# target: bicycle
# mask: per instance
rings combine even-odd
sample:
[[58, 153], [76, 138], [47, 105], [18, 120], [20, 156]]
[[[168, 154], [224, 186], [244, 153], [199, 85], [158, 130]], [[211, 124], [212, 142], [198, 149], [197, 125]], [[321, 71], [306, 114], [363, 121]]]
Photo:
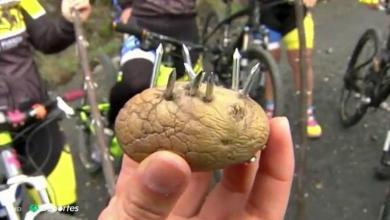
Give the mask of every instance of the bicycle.
[[[82, 107], [78, 109], [79, 115], [79, 128], [84, 129], [78, 133], [82, 135], [79, 138], [80, 145], [79, 148], [79, 156], [83, 164], [87, 169], [88, 171], [93, 172], [101, 167], [101, 169], [105, 179], [107, 189], [110, 196], [114, 193], [116, 175], [114, 170], [113, 161], [110, 157], [109, 148], [107, 145], [107, 126], [104, 125], [104, 117], [102, 117], [102, 113], [105, 109], [105, 105], [99, 105], [97, 98], [95, 86], [97, 85], [93, 79], [92, 72], [89, 65], [88, 53], [87, 48], [88, 43], [86, 40], [79, 12], [73, 7], [71, 11], [74, 18], [74, 25], [77, 51], [80, 59], [80, 64], [83, 74], [83, 84], [82, 84], [85, 94]], [[92, 142], [95, 143], [95, 152], [99, 152], [96, 158], [100, 159], [99, 163], [91, 163], [93, 162], [89, 157], [90, 155], [88, 150], [92, 149]]]
[[[379, 31], [373, 28], [370, 28], [363, 33], [357, 42], [347, 66], [343, 79], [343, 87], [341, 92], [340, 105], [339, 110], [341, 123], [346, 127], [352, 126], [358, 123], [366, 113], [369, 108], [373, 108], [375, 109], [382, 108], [386, 110], [390, 109], [385, 102], [390, 93], [390, 35], [388, 35], [387, 40], [384, 47], [381, 46], [382, 41], [380, 39]], [[389, 14], [389, 3], [385, 6], [387, 14]], [[369, 52], [367, 55], [365, 49]]]
[[[388, 35], [387, 40], [382, 48], [379, 32], [377, 29], [370, 28], [363, 33], [357, 42], [347, 66], [343, 79], [343, 86], [341, 92], [339, 111], [340, 119], [343, 126], [348, 127], [355, 125], [359, 122], [370, 108], [377, 110], [378, 109], [383, 109], [390, 112], [390, 108], [387, 104], [386, 101], [390, 94], [390, 35]], [[388, 159], [386, 154], [390, 154], [390, 146], [389, 141], [385, 141], [383, 151], [382, 164], [390, 165], [390, 156]], [[390, 12], [390, 4], [387, 2], [383, 7], [388, 15]], [[388, 132], [386, 140], [390, 139], [390, 132]], [[367, 55], [365, 50], [370, 51]]]
[[[82, 93], [79, 91], [74, 91], [66, 94], [62, 97], [57, 97], [54, 99], [50, 99], [46, 102], [42, 104], [36, 104], [26, 110], [0, 111], [0, 166], [3, 170], [0, 174], [4, 179], [0, 184], [0, 205], [6, 209], [7, 217], [11, 220], [19, 220], [21, 217], [16, 203], [17, 191], [23, 186], [28, 186], [37, 192], [41, 203], [25, 213], [24, 220], [34, 219], [44, 213], [48, 213], [45, 218], [54, 219], [77, 219], [72, 217], [56, 214], [55, 213], [59, 208], [54, 205], [49, 196], [48, 189], [49, 185], [44, 175], [30, 176], [24, 175], [21, 169], [21, 164], [13, 147], [13, 143], [22, 137], [27, 136], [26, 141], [27, 157], [28, 155], [28, 143], [34, 133], [48, 124], [62, 116], [63, 113], [70, 115], [74, 114], [73, 109], [64, 101], [73, 101], [81, 97]], [[15, 127], [25, 123], [29, 124], [24, 126], [23, 130], [19, 131], [14, 135], [12, 134]], [[37, 172], [42, 173], [41, 169], [35, 163], [31, 157], [28, 157]]]
[[[203, 45], [211, 45], [211, 50], [205, 55], [210, 61], [213, 71], [217, 73], [220, 83], [226, 87], [231, 87], [233, 83], [232, 80], [232, 67], [243, 70], [239, 80], [239, 85], [242, 86], [244, 81], [249, 75], [254, 62], [259, 62], [261, 66], [261, 74], [258, 74], [254, 84], [255, 86], [250, 93], [250, 96], [262, 106], [265, 98], [266, 81], [269, 80], [272, 86], [273, 100], [275, 106], [273, 116], [282, 115], [284, 107], [284, 91], [276, 62], [267, 50], [268, 40], [268, 31], [261, 23], [260, 18], [262, 10], [284, 3], [288, 2], [288, 0], [275, 1], [267, 3], [263, 3], [256, 0], [249, 0], [249, 6], [232, 14], [232, 0], [226, 0], [225, 18], [219, 22], [217, 13], [213, 12], [207, 17], [202, 31], [202, 41]], [[231, 30], [233, 29], [233, 22], [243, 17], [248, 17], [242, 28], [237, 29], [239, 30], [235, 37]], [[239, 51], [235, 51], [237, 47]]]
[[[106, 137], [109, 143], [110, 159], [117, 165], [116, 168], [120, 166], [121, 157], [123, 153], [119, 145], [112, 129], [108, 127], [107, 116], [110, 107], [108, 101], [101, 97], [106, 97], [106, 94], [99, 94], [99, 93], [108, 91], [110, 87], [116, 82], [120, 82], [122, 74], [119, 70], [120, 57], [118, 55], [111, 58], [104, 54], [100, 54], [98, 58], [98, 65], [93, 70], [93, 75], [96, 76], [95, 83], [95, 87], [102, 85], [106, 88], [97, 90], [98, 102], [98, 108], [102, 116], [102, 120], [104, 124], [104, 129]], [[101, 167], [100, 156], [100, 151], [97, 147], [93, 125], [93, 120], [91, 116], [90, 107], [85, 99], [83, 99], [80, 107], [76, 108], [77, 114], [77, 129], [79, 129], [78, 136], [79, 150], [78, 154], [83, 167], [91, 174], [97, 173]], [[115, 22], [119, 22], [119, 17], [121, 10], [117, 0], [113, 0], [112, 3], [116, 10]], [[158, 84], [162, 85], [168, 81], [168, 75], [161, 74]], [[172, 69], [164, 65], [160, 68], [168, 74]]]
[[[99, 62], [92, 71], [93, 76], [95, 76], [95, 87], [97, 88], [98, 108], [102, 117], [102, 120], [104, 128], [104, 132], [108, 143], [111, 160], [117, 169], [120, 164], [120, 159], [122, 155], [122, 151], [117, 141], [111, 128], [109, 128], [108, 123], [106, 119], [110, 106], [105, 93], [109, 90], [109, 87], [113, 85], [116, 81], [120, 80], [120, 75], [118, 73], [117, 67], [119, 64], [119, 57], [115, 57], [112, 59], [105, 54], [101, 54], [97, 57]], [[78, 155], [83, 166], [90, 174], [96, 174], [101, 168], [100, 152], [96, 143], [95, 134], [93, 123], [94, 123], [91, 113], [90, 105], [89, 105], [85, 96], [84, 96], [80, 103], [79, 107], [75, 108], [76, 113], [75, 118], [77, 119], [78, 139]]]
[[198, 74], [202, 72], [202, 59], [200, 56], [194, 66], [192, 63], [190, 55], [190, 51], [200, 52], [206, 50], [203, 45], [190, 42], [184, 42], [177, 39], [150, 31], [131, 23], [125, 24], [118, 22], [114, 24], [114, 29], [119, 32], [132, 35], [140, 39], [140, 47], [144, 50], [156, 50], [156, 55], [151, 82], [151, 87], [167, 85], [171, 74], [175, 69], [174, 59], [181, 58], [184, 62], [184, 67], [187, 74], [184, 74], [184, 76], [176, 80], [181, 81], [185, 81], [194, 80]]
[[[378, 30], [373, 28], [369, 28], [362, 34], [357, 42], [347, 66], [343, 79], [343, 85], [340, 98], [339, 111], [340, 121], [344, 127], [350, 127], [357, 124], [364, 116], [370, 108], [376, 110], [380, 108], [390, 112], [390, 108], [387, 104], [386, 101], [390, 94], [390, 35], [387, 36], [387, 40], [383, 45]], [[376, 177], [381, 178], [389, 175], [390, 159], [390, 131], [388, 131], [383, 147], [382, 156], [380, 160], [380, 167], [376, 171]], [[390, 193], [389, 188], [386, 194], [385, 200], [381, 207], [378, 220], [390, 220]], [[380, 8], [390, 15], [390, 4], [387, 0]]]

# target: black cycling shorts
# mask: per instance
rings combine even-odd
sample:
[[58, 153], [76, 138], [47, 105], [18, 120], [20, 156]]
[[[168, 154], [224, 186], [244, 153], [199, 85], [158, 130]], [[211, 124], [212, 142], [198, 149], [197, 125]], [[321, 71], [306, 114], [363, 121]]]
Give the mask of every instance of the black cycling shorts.
[[[297, 27], [295, 8], [294, 4], [285, 3], [287, 4], [278, 5], [271, 8], [262, 12], [261, 20], [261, 24], [265, 25], [269, 28], [282, 34], [283, 37], [285, 35]], [[307, 10], [305, 8], [305, 15]]]

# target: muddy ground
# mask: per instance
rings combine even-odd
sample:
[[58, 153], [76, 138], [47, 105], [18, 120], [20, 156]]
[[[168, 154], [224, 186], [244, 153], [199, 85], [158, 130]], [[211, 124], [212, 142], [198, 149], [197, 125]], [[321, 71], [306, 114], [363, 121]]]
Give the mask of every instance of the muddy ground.
[[[316, 45], [314, 61], [315, 75], [315, 102], [318, 119], [323, 126], [324, 134], [321, 139], [310, 141], [309, 145], [306, 184], [306, 220], [323, 220], [338, 219], [359, 220], [376, 219], [381, 205], [388, 182], [381, 182], [373, 178], [373, 169], [378, 164], [386, 131], [390, 129], [389, 122], [390, 116], [388, 112], [371, 112], [357, 125], [348, 129], [342, 128], [339, 122], [337, 109], [343, 73], [350, 54], [359, 36], [366, 28], [374, 26], [388, 33], [389, 18], [383, 13], [372, 11], [362, 6], [358, 5], [357, 0], [334, 0], [327, 3], [321, 3], [314, 11], [316, 23]], [[79, 187], [80, 211], [79, 216], [86, 219], [95, 219], [107, 200], [102, 176], [98, 175], [93, 177], [89, 176], [80, 166], [79, 162], [76, 158]], [[287, 96], [292, 92], [288, 67], [285, 62], [281, 66], [281, 70], [287, 90], [286, 92], [287, 100], [291, 100], [287, 107], [287, 114], [293, 125], [293, 132], [296, 137], [299, 131], [296, 125], [298, 102], [296, 98]], [[76, 147], [76, 132], [74, 128], [74, 121], [63, 122], [71, 144]], [[295, 191], [293, 192], [286, 219], [295, 219], [296, 209]]]

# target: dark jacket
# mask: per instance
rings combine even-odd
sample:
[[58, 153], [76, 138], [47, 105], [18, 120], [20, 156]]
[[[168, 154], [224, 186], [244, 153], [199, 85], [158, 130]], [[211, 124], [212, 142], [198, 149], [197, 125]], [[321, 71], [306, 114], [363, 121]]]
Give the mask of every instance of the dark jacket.
[[131, 7], [133, 8], [133, 15], [136, 17], [149, 17], [165, 15], [195, 15], [196, 13], [195, 6], [196, 8], [196, 0], [118, 0], [122, 8]]
[[55, 53], [64, 49], [74, 42], [74, 34], [73, 25], [62, 17], [55, 19], [48, 16], [38, 0], [21, 0], [19, 4], [11, 7], [3, 8], [0, 7], [0, 11], [2, 18], [2, 22], [0, 26], [0, 108], [6, 107], [11, 108], [18, 107], [19, 104], [26, 101], [41, 101], [45, 95], [38, 72], [37, 67], [33, 59], [33, 48], [45, 53]]
[[[266, 10], [262, 11], [261, 18], [261, 23], [266, 25], [269, 28], [280, 33], [284, 36], [285, 35], [297, 27], [297, 23], [295, 9], [295, 5], [290, 3], [286, 3], [278, 5], [277, 5]], [[272, 3], [273, 0], [264, 0], [263, 4], [267, 5], [268, 1]], [[307, 10], [305, 7], [305, 12], [306, 14]]]

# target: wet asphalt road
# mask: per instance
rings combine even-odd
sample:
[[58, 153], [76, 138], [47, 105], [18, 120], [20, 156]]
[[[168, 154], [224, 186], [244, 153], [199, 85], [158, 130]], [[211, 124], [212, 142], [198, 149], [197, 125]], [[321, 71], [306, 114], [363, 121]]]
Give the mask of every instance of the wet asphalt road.
[[[388, 182], [381, 182], [373, 179], [373, 169], [378, 164], [386, 131], [390, 128], [389, 124], [390, 114], [382, 111], [371, 112], [357, 125], [348, 129], [342, 128], [339, 122], [337, 108], [341, 85], [342, 75], [351, 52], [360, 34], [368, 27], [376, 27], [386, 33], [388, 29], [389, 21], [388, 17], [383, 13], [372, 11], [362, 6], [358, 5], [357, 0], [333, 0], [327, 3], [321, 3], [314, 11], [314, 16], [316, 23], [316, 46], [314, 56], [315, 84], [315, 102], [318, 119], [323, 126], [324, 134], [321, 139], [310, 141], [309, 145], [306, 182], [306, 220], [330, 220], [337, 219], [360, 220], [377, 219], [380, 207]], [[78, 215], [84, 219], [95, 219], [107, 200], [102, 175], [97, 175], [91, 178], [81, 167], [76, 157], [77, 175], [79, 186], [80, 211]], [[286, 94], [287, 100], [291, 100], [287, 107], [287, 114], [292, 124], [294, 136], [298, 136], [297, 120], [298, 104], [297, 99], [288, 95], [292, 93], [288, 66], [283, 62], [281, 66], [281, 70], [287, 90]], [[73, 146], [77, 146], [76, 133], [74, 122], [72, 120], [64, 122], [64, 127]], [[295, 190], [292, 194], [286, 220], [295, 219], [296, 209]]]
[[[384, 198], [384, 193], [388, 184], [387, 182], [379, 182], [373, 178], [373, 169], [378, 164], [386, 131], [390, 128], [389, 124], [390, 114], [382, 111], [371, 112], [357, 125], [348, 129], [342, 128], [339, 122], [337, 109], [343, 73], [350, 54], [359, 36], [369, 27], [375, 27], [387, 34], [389, 22], [388, 17], [383, 13], [370, 10], [360, 5], [354, 0], [335, 0], [328, 3], [319, 5], [314, 12], [316, 24], [316, 46], [314, 58], [315, 84], [315, 101], [318, 119], [323, 126], [324, 134], [321, 139], [309, 142], [306, 184], [306, 219], [324, 220], [335, 219], [362, 220], [377, 219], [380, 205]], [[296, 204], [293, 196], [291, 201], [287, 219], [294, 219], [296, 211]], [[294, 110], [298, 103], [289, 103], [289, 116], [292, 121], [296, 121]], [[286, 70], [284, 67], [282, 72], [288, 74]]]

